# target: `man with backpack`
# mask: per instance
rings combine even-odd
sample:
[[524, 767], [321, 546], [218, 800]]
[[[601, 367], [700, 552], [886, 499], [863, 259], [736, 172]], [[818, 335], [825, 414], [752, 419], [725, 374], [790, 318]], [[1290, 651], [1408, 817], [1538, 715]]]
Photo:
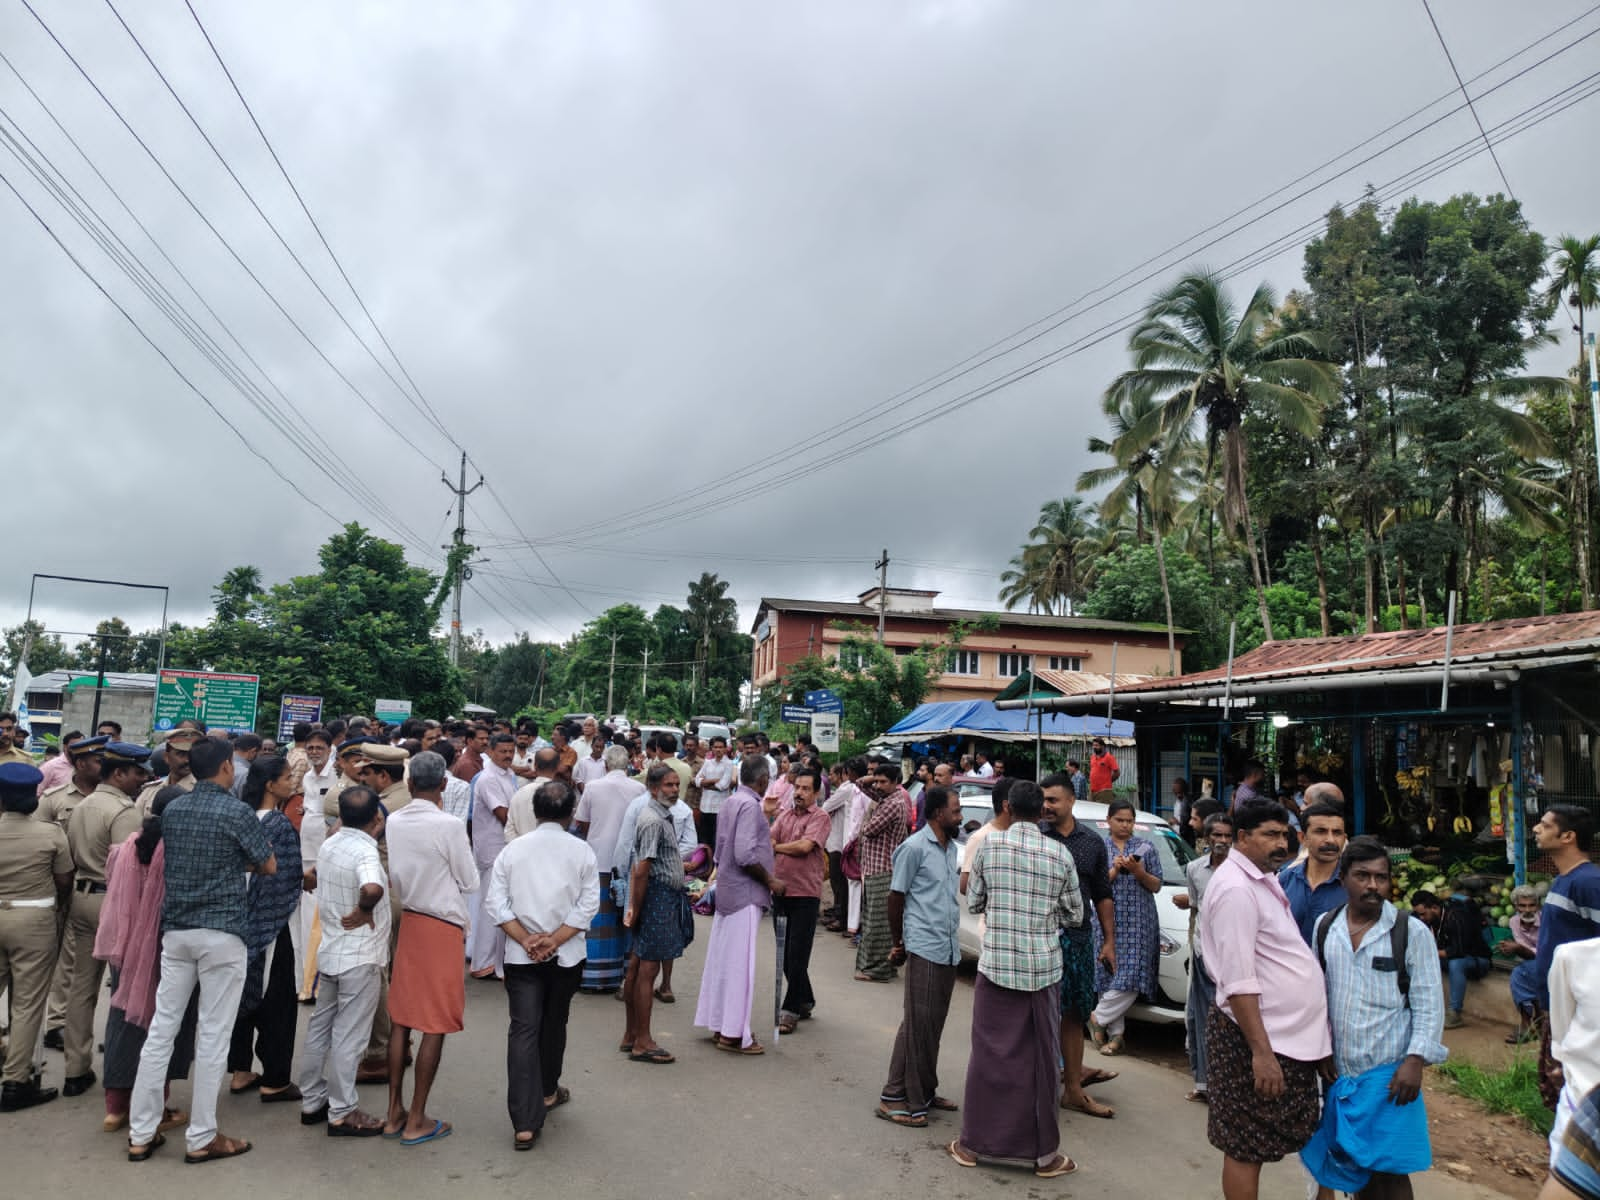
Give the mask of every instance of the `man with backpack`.
[[1334, 1055], [1323, 1071], [1327, 1083], [1321, 1124], [1301, 1156], [1321, 1187], [1377, 1200], [1410, 1200], [1410, 1175], [1431, 1166], [1431, 1151], [1421, 1090], [1424, 1066], [1443, 1061], [1449, 1053], [1441, 1041], [1444, 1019], [1444, 996], [1434, 937], [1424, 923], [1390, 904], [1391, 865], [1386, 847], [1371, 837], [1350, 840], [1339, 861], [1347, 902], [1317, 920], [1313, 946], [1325, 974]]

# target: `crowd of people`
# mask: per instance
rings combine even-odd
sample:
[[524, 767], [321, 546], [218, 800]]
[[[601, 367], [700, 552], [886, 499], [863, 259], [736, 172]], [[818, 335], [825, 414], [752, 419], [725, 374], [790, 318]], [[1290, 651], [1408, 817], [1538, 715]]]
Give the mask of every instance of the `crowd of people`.
[[[1121, 1054], [1130, 1006], [1155, 992], [1161, 860], [1114, 784], [1116, 758], [1098, 743], [1088, 764], [1034, 781], [1006, 776], [1004, 762], [849, 758], [826, 769], [814, 745], [774, 746], [760, 733], [706, 740], [561, 723], [546, 742], [536, 727], [411, 721], [393, 730], [358, 718], [296, 727], [289, 746], [180, 724], [155, 751], [123, 741], [115, 723], [68, 742], [52, 777], [15, 758], [0, 764], [0, 958], [11, 1014], [0, 1109], [13, 1112], [57, 1098], [41, 1077], [43, 1048], [61, 1051], [66, 1095], [103, 1086], [105, 1130], [127, 1130], [127, 1159], [143, 1163], [181, 1126], [187, 1163], [238, 1157], [252, 1145], [216, 1127], [219, 1090], [297, 1106], [301, 1122], [335, 1137], [384, 1137], [412, 1147], [449, 1137], [452, 1124], [429, 1110], [447, 1036], [463, 1030], [469, 979], [503, 981], [509, 1015], [506, 1098], [514, 1150], [534, 1149], [549, 1113], [572, 1099], [562, 1081], [569, 1015], [579, 993], [617, 996], [622, 1054], [644, 1066], [676, 1061], [653, 1033], [660, 1005], [673, 1005], [672, 966], [701, 934], [705, 956], [692, 1022], [727, 1054], [760, 1056], [756, 947], [765, 915], [774, 917], [782, 975], [775, 1032], [795, 1036], [818, 1007], [809, 968], [819, 932], [849, 939], [860, 984], [902, 982], [902, 1011], [874, 1114], [893, 1125], [925, 1129], [938, 1113], [959, 1113], [960, 1131], [945, 1147], [956, 1164], [1021, 1164], [1046, 1179], [1077, 1169], [1061, 1145], [1060, 1111], [1108, 1121], [1117, 1111], [1090, 1092], [1119, 1073], [1085, 1065], [1086, 1046]], [[1421, 1083], [1480, 955], [1455, 930], [1467, 918], [1425, 893], [1410, 913], [1391, 902], [1389, 851], [1371, 837], [1347, 838], [1342, 794], [1330, 783], [1309, 784], [1292, 812], [1244, 780], [1227, 805], [1205, 792], [1178, 812], [1201, 854], [1186, 869], [1193, 946], [1187, 1014], [1193, 1101], [1204, 1104], [1227, 1198], [1257, 1195], [1261, 1165], [1296, 1153], [1325, 1196], [1409, 1197], [1411, 1176], [1431, 1163]], [[1559, 874], [1544, 901], [1519, 892], [1513, 993], [1541, 1047], [1541, 1080], [1558, 1119], [1551, 1141], [1555, 1186], [1592, 1196], [1600, 1020], [1600, 868], [1590, 862], [1593, 815], [1557, 803], [1533, 831]], [[940, 1086], [939, 1053], [959, 967], [962, 905], [982, 922], [968, 1061], [960, 1102]], [[992, 779], [993, 820], [964, 829], [956, 772]], [[93, 1031], [107, 973], [111, 992], [97, 1074]], [[1101, 797], [1104, 832], [1076, 819], [1077, 805]], [[170, 1080], [193, 1078], [188, 1113], [170, 1103]], [[380, 1085], [387, 1103], [363, 1110], [359, 1089]], [[297, 1050], [298, 1004], [313, 1008]]]

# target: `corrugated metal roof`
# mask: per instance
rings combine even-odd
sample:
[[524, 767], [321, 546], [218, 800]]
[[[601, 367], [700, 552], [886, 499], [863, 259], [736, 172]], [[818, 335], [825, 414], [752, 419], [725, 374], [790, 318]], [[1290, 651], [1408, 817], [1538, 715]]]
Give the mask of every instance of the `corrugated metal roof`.
[[[919, 620], [942, 623], [971, 622], [994, 616], [1003, 624], [1062, 630], [1125, 632], [1165, 636], [1166, 627], [1160, 624], [1128, 622], [1071, 616], [1058, 616], [1015, 612], [934, 607], [919, 611], [888, 611], [888, 617], [897, 620]], [[878, 608], [860, 603], [761, 597], [752, 633], [759, 624], [762, 610], [815, 612], [853, 618], [874, 626], [878, 619]], [[1176, 635], [1182, 640], [1189, 631], [1179, 630]]]
[[[1067, 672], [1040, 668], [1032, 672], [1035, 683], [1045, 685], [1063, 695], [1089, 694], [1106, 691], [1111, 681], [1111, 676], [1102, 673], [1084, 672]], [[1115, 677], [1117, 691], [1162, 677], [1142, 674], [1118, 673]]]
[[[98, 677], [95, 671], [57, 670], [34, 675], [29, 685], [28, 692], [59, 692], [67, 690], [73, 680], [87, 680], [92, 684]], [[155, 691], [157, 683], [157, 675], [147, 673], [134, 673], [106, 672], [105, 685], [108, 690], [142, 690]]]
[[[1446, 627], [1441, 625], [1429, 628], [1332, 638], [1310, 638], [1269, 642], [1234, 659], [1232, 676], [1234, 686], [1267, 679], [1398, 670], [1442, 665], [1445, 658]], [[1453, 633], [1450, 658], [1453, 665], [1600, 650], [1600, 611], [1583, 612], [1456, 625]], [[1172, 678], [1157, 678], [1117, 689], [1118, 693], [1197, 686], [1224, 681], [1228, 673], [1225, 666]]]

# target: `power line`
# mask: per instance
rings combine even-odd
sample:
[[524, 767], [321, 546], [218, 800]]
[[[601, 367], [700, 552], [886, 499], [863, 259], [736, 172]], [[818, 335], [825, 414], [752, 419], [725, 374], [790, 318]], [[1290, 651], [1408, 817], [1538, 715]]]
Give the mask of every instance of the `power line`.
[[1423, 7], [1463, 97], [1504, 186], [1508, 195], [1515, 200], [1515, 195], [1505, 171], [1491, 142], [1473, 101], [1431, 7], [1430, 0], [1421, 0]]
[[[804, 453], [835, 441], [926, 395], [1014, 352], [1166, 272], [1170, 264], [1146, 273], [1089, 305], [1084, 302], [1168, 254], [1164, 251], [1088, 292], [1051, 314], [996, 341], [961, 362], [866, 409], [849, 420], [823, 430], [790, 450], [791, 454]], [[1447, 120], [1464, 106], [1458, 106], [1321, 181], [1297, 193], [1184, 253], [1187, 258], [1233, 237], [1302, 198], [1347, 175]], [[594, 533], [628, 523], [663, 506], [680, 504], [701, 495], [733, 492], [757, 462], [719, 474], [716, 479], [598, 521], [564, 531], [569, 536]], [[1366, 146], [1385, 133], [1405, 125], [1453, 94], [1449, 91], [1415, 112], [1285, 185], [1175, 245], [1182, 248]], [[1599, 26], [1481, 92], [1480, 99], [1504, 87], [1599, 33]], [[1599, 4], [1473, 78], [1479, 79], [1516, 59], [1599, 9]]]

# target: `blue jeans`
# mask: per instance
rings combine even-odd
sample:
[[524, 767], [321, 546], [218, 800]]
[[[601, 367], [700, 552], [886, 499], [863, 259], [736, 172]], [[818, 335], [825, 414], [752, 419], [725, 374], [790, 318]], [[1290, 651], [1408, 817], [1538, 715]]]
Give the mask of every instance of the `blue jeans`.
[[1448, 1007], [1451, 1011], [1459, 1012], [1463, 1007], [1468, 979], [1478, 979], [1487, 974], [1491, 967], [1490, 959], [1473, 957], [1450, 959], [1446, 961], [1449, 994]]

